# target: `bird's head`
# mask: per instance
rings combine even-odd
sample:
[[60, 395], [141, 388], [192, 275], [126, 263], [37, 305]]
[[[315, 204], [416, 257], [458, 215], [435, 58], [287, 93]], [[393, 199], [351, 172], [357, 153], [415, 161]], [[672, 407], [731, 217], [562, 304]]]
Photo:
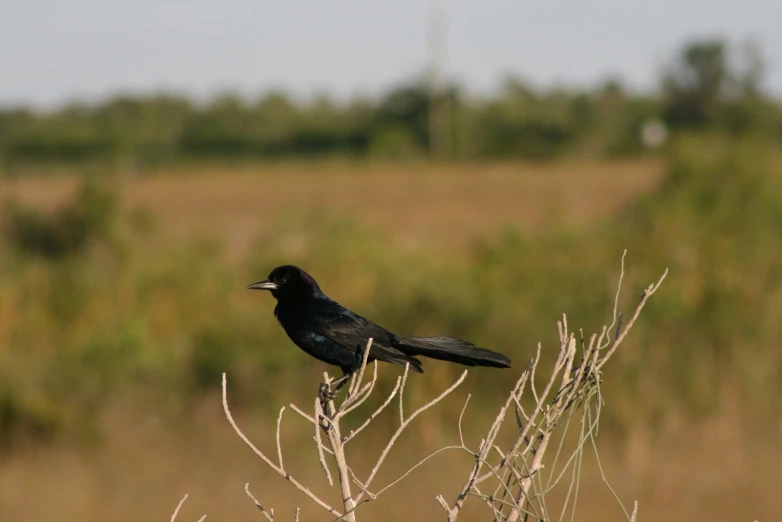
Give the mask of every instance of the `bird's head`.
[[321, 293], [320, 289], [314, 279], [308, 274], [296, 266], [290, 265], [284, 265], [274, 269], [269, 275], [266, 280], [249, 285], [247, 289], [269, 290], [278, 301], [285, 301], [308, 298]]

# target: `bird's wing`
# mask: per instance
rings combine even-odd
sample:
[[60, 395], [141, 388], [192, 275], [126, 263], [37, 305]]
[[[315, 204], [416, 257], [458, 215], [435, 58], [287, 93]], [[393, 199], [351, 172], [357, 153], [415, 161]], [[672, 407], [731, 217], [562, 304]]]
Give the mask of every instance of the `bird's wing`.
[[352, 312], [333, 301], [326, 301], [318, 304], [319, 313], [313, 314], [311, 327], [314, 331], [356, 353], [362, 354], [370, 337], [373, 341], [369, 355], [371, 359], [393, 362], [407, 361], [411, 362], [411, 366], [416, 366], [416, 361], [392, 345], [396, 336], [378, 325]]

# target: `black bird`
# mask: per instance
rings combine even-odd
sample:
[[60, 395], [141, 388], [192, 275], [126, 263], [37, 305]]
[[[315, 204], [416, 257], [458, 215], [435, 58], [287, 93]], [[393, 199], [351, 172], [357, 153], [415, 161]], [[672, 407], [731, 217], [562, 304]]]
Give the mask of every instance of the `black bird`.
[[409, 363], [411, 370], [423, 374], [421, 362], [415, 356], [421, 356], [473, 366], [509, 368], [512, 361], [505, 356], [453, 337], [442, 336], [428, 337], [404, 337], [393, 333], [347, 309], [325, 295], [311, 276], [296, 266], [284, 265], [274, 269], [266, 280], [249, 285], [248, 289], [270, 290], [277, 303], [273, 313], [292, 341], [308, 354], [326, 363], [340, 367], [344, 375], [334, 383], [344, 383], [349, 376], [360, 368], [368, 339], [373, 338], [368, 361], [383, 361], [403, 366]]

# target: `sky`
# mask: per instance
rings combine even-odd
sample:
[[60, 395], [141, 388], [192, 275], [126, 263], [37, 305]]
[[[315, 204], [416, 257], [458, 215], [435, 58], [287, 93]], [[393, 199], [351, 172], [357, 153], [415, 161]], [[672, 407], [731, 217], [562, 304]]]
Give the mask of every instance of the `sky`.
[[54, 107], [76, 100], [89, 103], [119, 93], [145, 94], [163, 89], [202, 99], [227, 90], [253, 97], [274, 88], [284, 88], [301, 97], [324, 93], [338, 98], [377, 94], [424, 71], [427, 61], [427, 21], [433, 8], [442, 12], [447, 34], [442, 74], [476, 94], [492, 93], [507, 75], [517, 75], [540, 85], [592, 86], [608, 76], [621, 77], [632, 89], [649, 90], [656, 88], [659, 71], [685, 39], [718, 36], [737, 43], [750, 37], [759, 43], [767, 62], [767, 88], [782, 95], [782, 0], [539, 0], [397, 0], [391, 1], [351, 0], [138, 0], [119, 2], [112, 0], [0, 0], [0, 106]]

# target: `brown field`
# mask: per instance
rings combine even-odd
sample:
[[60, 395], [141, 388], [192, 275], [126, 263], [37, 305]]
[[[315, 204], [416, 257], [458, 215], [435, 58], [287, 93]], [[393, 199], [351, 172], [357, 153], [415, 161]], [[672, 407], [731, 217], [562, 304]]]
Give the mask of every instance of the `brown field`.
[[[224, 239], [233, 254], [241, 255], [257, 233], [275, 226], [277, 220], [313, 211], [322, 211], [329, 214], [360, 216], [362, 222], [389, 235], [401, 245], [414, 246], [434, 242], [441, 246], [456, 247], [480, 235], [491, 235], [503, 224], [513, 224], [532, 231], [544, 226], [577, 226], [608, 215], [638, 195], [653, 188], [661, 176], [661, 166], [652, 160], [610, 163], [569, 163], [549, 165], [519, 164], [457, 164], [452, 166], [367, 164], [297, 165], [272, 165], [265, 167], [198, 168], [158, 173], [145, 177], [121, 180], [121, 193], [127, 206], [146, 208], [158, 217], [161, 233], [170, 240], [179, 241], [204, 236]], [[52, 206], [65, 199], [75, 187], [76, 178], [66, 177], [32, 177], [0, 181], [0, 193], [43, 206]]]
[[[278, 514], [276, 520], [292, 520], [295, 507], [302, 507], [302, 520], [333, 520], [262, 464], [237, 438], [222, 416], [218, 402], [209, 402], [188, 424], [177, 429], [136, 415], [115, 414], [107, 423], [104, 443], [85, 451], [67, 447], [50, 447], [20, 453], [0, 463], [0, 516], [7, 521], [77, 521], [81, 522], [167, 520], [180, 498], [186, 493], [190, 496], [178, 520], [196, 521], [205, 513], [211, 521], [265, 520], [242, 491], [248, 482], [255, 496]], [[747, 444], [735, 437], [735, 427], [711, 424], [681, 432], [651, 444], [645, 441], [636, 446], [632, 456], [621, 455], [610, 440], [600, 440], [602, 462], [607, 478], [626, 505], [639, 501], [639, 520], [672, 521], [709, 520], [778, 521], [777, 490], [782, 481], [782, 469], [779, 465], [780, 448]], [[470, 468], [470, 463], [449, 453], [433, 460], [387, 494], [361, 508], [359, 521], [444, 520], [443, 512], [433, 498], [439, 493], [452, 501]], [[310, 430], [291, 413], [283, 425], [285, 461], [293, 474], [336, 505], [339, 501], [336, 491], [328, 488], [310, 442], [292, 434]], [[621, 510], [602, 481], [593, 457], [587, 452], [578, 500], [580, 520], [626, 520]], [[457, 441], [455, 431], [440, 441], [427, 440], [414, 432], [402, 438], [377, 484], [390, 483], [411, 461], [410, 452], [427, 453], [437, 447]], [[266, 422], [240, 415], [236, 419], [253, 441], [270, 455], [274, 455], [272, 418]], [[357, 469], [367, 470], [380, 447], [373, 443], [352, 448]], [[487, 511], [478, 501], [472, 501], [459, 520], [487, 520]], [[559, 497], [553, 494], [549, 509], [558, 514]]]

